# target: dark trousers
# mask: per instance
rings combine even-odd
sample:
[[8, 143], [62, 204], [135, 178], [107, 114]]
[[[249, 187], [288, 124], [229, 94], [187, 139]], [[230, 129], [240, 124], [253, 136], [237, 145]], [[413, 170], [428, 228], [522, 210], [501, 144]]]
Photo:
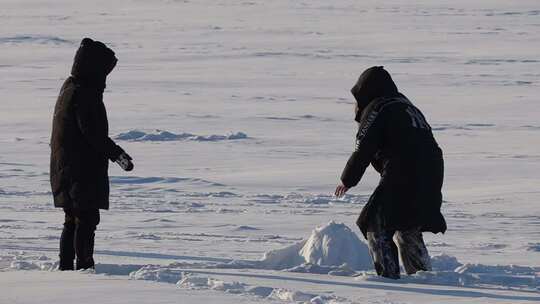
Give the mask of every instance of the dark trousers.
[[94, 268], [94, 262], [93, 257], [95, 230], [100, 221], [100, 214], [98, 209], [83, 210], [73, 209], [64, 209], [65, 217], [64, 227], [61, 235], [60, 244], [60, 261], [59, 270], [74, 270], [74, 260], [76, 257], [76, 270]]
[[382, 218], [380, 213], [376, 212], [375, 217], [371, 219], [367, 234], [368, 245], [375, 269], [378, 275], [389, 278], [396, 279], [400, 278], [399, 258], [400, 256], [404, 268], [407, 274], [413, 274], [420, 270], [427, 271], [431, 271], [431, 261], [419, 227], [404, 231], [387, 230], [382, 223]]

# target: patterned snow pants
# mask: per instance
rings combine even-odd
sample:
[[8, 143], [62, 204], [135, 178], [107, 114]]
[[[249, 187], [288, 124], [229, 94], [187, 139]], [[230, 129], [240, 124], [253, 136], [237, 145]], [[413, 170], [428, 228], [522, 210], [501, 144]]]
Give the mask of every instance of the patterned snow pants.
[[400, 256], [404, 269], [408, 275], [413, 274], [420, 270], [427, 271], [431, 271], [431, 264], [430, 257], [424, 242], [420, 228], [416, 228], [404, 231], [385, 230], [381, 222], [381, 217], [377, 214], [369, 228], [367, 233], [367, 237], [369, 249], [377, 274], [384, 277], [395, 279], [399, 279], [400, 275], [399, 260], [398, 256]]

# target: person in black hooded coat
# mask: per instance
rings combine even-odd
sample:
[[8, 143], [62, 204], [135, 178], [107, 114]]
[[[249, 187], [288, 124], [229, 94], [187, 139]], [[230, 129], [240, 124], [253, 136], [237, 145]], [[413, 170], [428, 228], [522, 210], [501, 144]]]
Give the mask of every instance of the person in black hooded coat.
[[[341, 176], [341, 183], [337, 187], [335, 193], [339, 198], [350, 188], [356, 186], [370, 163], [381, 176], [379, 184], [360, 214], [357, 224], [367, 240], [377, 273], [385, 277], [399, 278], [398, 249], [401, 256], [404, 267], [408, 274], [431, 269], [429, 256], [422, 238], [422, 232], [428, 231], [435, 233], [446, 231], [446, 223], [440, 211], [442, 202], [443, 164], [442, 152], [433, 136], [431, 128], [421, 111], [399, 92], [389, 73], [381, 65], [365, 70], [351, 91], [357, 102], [355, 119], [359, 124], [359, 130], [356, 137], [356, 147], [349, 159]], [[394, 234], [398, 245], [393, 242]]]
[[60, 270], [70, 270], [74, 268], [73, 261], [77, 257], [76, 269], [94, 268], [93, 252], [94, 242], [94, 232], [100, 220], [99, 209], [109, 209], [109, 193], [108, 160], [115, 161], [125, 170], [129, 171], [133, 169], [131, 158], [108, 137], [108, 122], [102, 95], [106, 86], [106, 77], [116, 65], [117, 59], [114, 52], [102, 43], [85, 37], [76, 53], [70, 77], [64, 82], [55, 106], [51, 139], [50, 178], [55, 207], [63, 208], [65, 213], [65, 221], [60, 243]]

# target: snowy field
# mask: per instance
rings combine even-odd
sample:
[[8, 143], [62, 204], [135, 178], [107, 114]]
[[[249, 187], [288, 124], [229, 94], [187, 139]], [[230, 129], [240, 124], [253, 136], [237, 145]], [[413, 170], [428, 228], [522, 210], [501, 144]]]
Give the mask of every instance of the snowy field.
[[[538, 1], [452, 1], [196, 0], [188, 1], [158, 0], [78, 1], [0, 0], [0, 303], [122, 303], [508, 303], [540, 303], [540, 107], [540, 6]], [[371, 65], [385, 65], [401, 90], [424, 111], [445, 154], [444, 214], [450, 227], [445, 235], [425, 235], [435, 269], [395, 281], [376, 278], [355, 220], [379, 179], [371, 168], [360, 185], [339, 201], [331, 195], [354, 143], [353, 99], [349, 91], [360, 73]], [[112, 137], [135, 159], [135, 170], [128, 174], [111, 165], [111, 210], [104, 212], [96, 236], [96, 273], [62, 273], [55, 271], [63, 212], [53, 208], [48, 178], [49, 142], [53, 107], [63, 80], [68, 76], [76, 48], [84, 36], [104, 41], [114, 49], [120, 61], [108, 81], [105, 97]]]

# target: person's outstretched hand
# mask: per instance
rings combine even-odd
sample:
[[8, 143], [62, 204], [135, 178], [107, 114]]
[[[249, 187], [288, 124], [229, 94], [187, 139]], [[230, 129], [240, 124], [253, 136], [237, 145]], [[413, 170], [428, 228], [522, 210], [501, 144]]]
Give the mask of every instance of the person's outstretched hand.
[[350, 189], [341, 183], [336, 187], [334, 195], [338, 198], [342, 197], [342, 196]]
[[123, 170], [128, 171], [129, 171], [133, 170], [134, 166], [133, 162], [131, 161], [132, 159], [127, 153], [123, 152], [122, 155], [121, 153], [116, 161], [116, 162]]

